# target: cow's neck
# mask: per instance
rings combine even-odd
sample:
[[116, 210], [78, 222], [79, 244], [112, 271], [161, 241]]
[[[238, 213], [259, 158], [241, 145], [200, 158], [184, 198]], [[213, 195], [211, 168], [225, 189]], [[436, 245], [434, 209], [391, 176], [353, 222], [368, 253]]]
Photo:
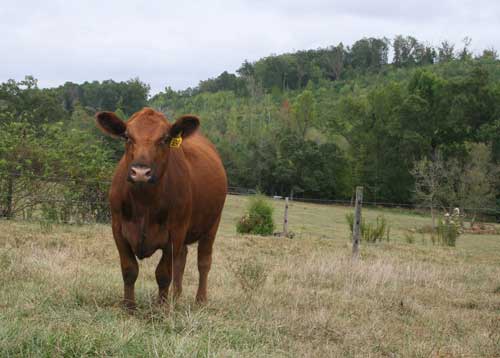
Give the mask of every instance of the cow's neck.
[[159, 176], [155, 184], [147, 184], [133, 185], [130, 190], [131, 199], [134, 203], [136, 213], [140, 215], [154, 215], [160, 211], [166, 213], [170, 210], [175, 210], [183, 208], [190, 198], [191, 194], [189, 169], [182, 151], [177, 151], [172, 155], [171, 153], [165, 172]]
[[135, 184], [131, 187], [130, 194], [133, 202], [137, 203], [139, 207], [146, 208], [152, 208], [157, 207], [160, 201], [160, 198], [165, 197], [159, 181], [159, 183], [152, 184]]

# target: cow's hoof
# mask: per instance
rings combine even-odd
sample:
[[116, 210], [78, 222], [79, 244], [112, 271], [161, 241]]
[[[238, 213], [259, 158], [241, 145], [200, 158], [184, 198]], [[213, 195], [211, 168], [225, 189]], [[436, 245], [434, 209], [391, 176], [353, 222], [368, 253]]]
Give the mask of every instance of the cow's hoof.
[[123, 306], [128, 312], [132, 313], [136, 311], [137, 307], [134, 301], [126, 300], [124, 300], [122, 304], [123, 304]]
[[207, 303], [207, 297], [205, 296], [197, 295], [196, 298], [196, 304], [201, 305], [206, 305]]
[[168, 297], [163, 296], [159, 296], [157, 299], [157, 304], [161, 306], [168, 306], [169, 304], [169, 302]]

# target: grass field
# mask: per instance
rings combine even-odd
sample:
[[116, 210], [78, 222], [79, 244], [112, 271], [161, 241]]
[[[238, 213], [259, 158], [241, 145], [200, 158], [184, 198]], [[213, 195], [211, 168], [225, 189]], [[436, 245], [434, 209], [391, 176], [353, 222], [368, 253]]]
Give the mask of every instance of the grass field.
[[[209, 303], [201, 308], [194, 303], [197, 281], [195, 246], [191, 248], [186, 269], [183, 297], [168, 309], [156, 305], [155, 266], [159, 259], [158, 253], [140, 263], [140, 272], [136, 287], [138, 310], [132, 315], [121, 308], [122, 282], [118, 258], [109, 225], [59, 226], [48, 227], [20, 221], [0, 221], [0, 357], [52, 357], [109, 356], [157, 357], [500, 357], [500, 235], [462, 235], [455, 248], [433, 246], [428, 237], [417, 234], [415, 244], [407, 244], [403, 237], [407, 229], [429, 224], [429, 218], [388, 210], [383, 211], [391, 226], [391, 242], [361, 246], [361, 260], [352, 264], [345, 215], [351, 208], [295, 203], [290, 204], [290, 227], [297, 234], [293, 240], [268, 237], [242, 237], [235, 234], [235, 221], [243, 213], [246, 197], [229, 197], [215, 248], [213, 267], [209, 277]], [[362, 215], [372, 221], [381, 211], [365, 209]], [[281, 220], [283, 201], [274, 201], [277, 219]]]

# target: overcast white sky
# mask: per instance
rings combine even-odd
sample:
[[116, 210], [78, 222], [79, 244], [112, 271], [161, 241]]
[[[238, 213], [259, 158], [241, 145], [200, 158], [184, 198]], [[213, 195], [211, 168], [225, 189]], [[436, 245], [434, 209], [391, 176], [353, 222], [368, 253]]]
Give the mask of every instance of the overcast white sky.
[[392, 39], [396, 34], [411, 35], [422, 41], [436, 45], [446, 38], [460, 47], [465, 36], [472, 38], [472, 48], [477, 51], [487, 47], [500, 48], [500, 0], [423, 0], [415, 1], [393, 0], [366, 1], [358, 0], [302, 0], [238, 0], [184, 1], [93, 0], [81, 1], [45, 0], [0, 0], [0, 82], [13, 78], [20, 81], [27, 73], [36, 77], [42, 87], [56, 86], [68, 81], [79, 82], [104, 79], [125, 80], [136, 77], [150, 84], [154, 93], [168, 85], [178, 90], [197, 85], [200, 80], [216, 76], [225, 70], [234, 72], [246, 58], [252, 62], [269, 54], [324, 47], [341, 42], [348, 45], [363, 37], [387, 37]]

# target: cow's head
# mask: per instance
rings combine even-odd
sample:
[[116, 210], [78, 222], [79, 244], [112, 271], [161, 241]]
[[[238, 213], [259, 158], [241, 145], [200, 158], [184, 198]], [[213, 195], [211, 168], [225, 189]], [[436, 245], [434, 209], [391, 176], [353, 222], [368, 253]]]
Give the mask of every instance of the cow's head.
[[199, 126], [199, 118], [192, 115], [185, 115], [177, 119], [174, 124], [170, 124], [164, 115], [149, 108], [146, 108], [134, 114], [127, 122], [122, 121], [114, 112], [100, 112], [96, 114], [97, 125], [103, 132], [116, 138], [122, 138], [125, 142], [125, 158], [128, 168], [128, 180], [133, 183], [155, 183], [165, 170], [169, 151], [174, 150], [180, 150], [179, 143], [179, 138], [186, 138], [195, 132]]

